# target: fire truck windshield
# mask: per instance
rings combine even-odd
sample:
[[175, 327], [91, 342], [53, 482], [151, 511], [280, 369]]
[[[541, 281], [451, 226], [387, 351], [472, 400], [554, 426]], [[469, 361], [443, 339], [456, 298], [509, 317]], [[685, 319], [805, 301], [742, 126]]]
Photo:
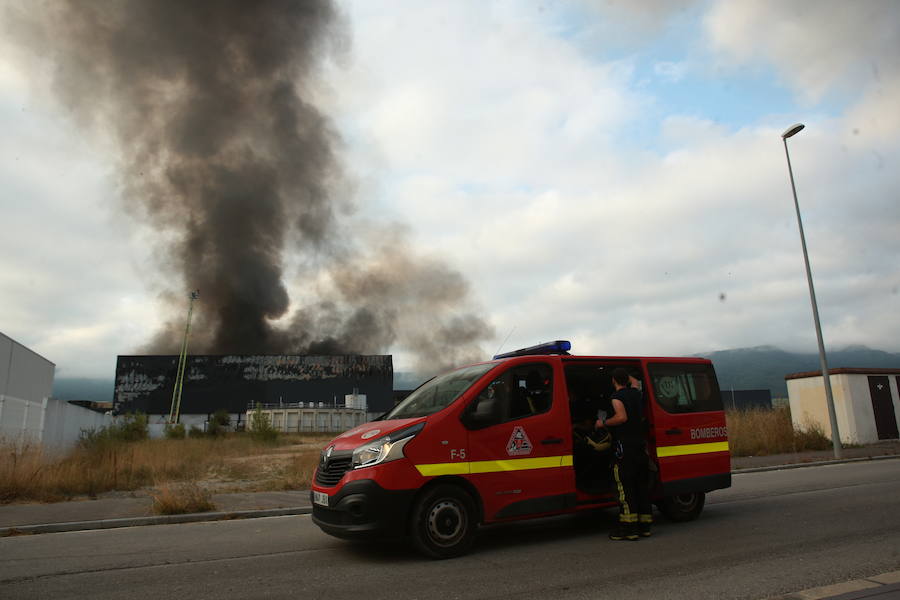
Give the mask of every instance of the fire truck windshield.
[[462, 368], [438, 376], [423, 384], [393, 409], [383, 416], [383, 420], [421, 417], [433, 414], [452, 404], [461, 394], [483, 375], [496, 366], [496, 363], [485, 363]]

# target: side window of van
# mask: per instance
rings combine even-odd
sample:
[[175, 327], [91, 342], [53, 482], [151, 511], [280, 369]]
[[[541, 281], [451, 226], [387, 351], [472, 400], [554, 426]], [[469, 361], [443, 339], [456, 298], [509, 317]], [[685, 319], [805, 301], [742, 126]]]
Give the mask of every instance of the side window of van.
[[657, 364], [648, 365], [650, 376], [657, 403], [668, 413], [685, 413], [723, 410], [721, 398], [713, 369], [708, 365], [686, 364]]
[[496, 424], [544, 413], [550, 410], [552, 402], [552, 368], [543, 362], [516, 366], [507, 370], [488, 384], [479, 394], [470, 406], [468, 412], [480, 415], [480, 426]]

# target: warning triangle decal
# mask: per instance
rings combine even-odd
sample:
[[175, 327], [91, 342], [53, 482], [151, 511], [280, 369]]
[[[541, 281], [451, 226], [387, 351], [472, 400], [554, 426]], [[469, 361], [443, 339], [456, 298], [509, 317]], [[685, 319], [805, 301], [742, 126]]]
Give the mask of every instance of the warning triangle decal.
[[524, 429], [520, 426], [516, 426], [513, 431], [507, 446], [507, 453], [512, 456], [521, 455], [526, 455], [531, 453], [533, 448], [531, 443]]

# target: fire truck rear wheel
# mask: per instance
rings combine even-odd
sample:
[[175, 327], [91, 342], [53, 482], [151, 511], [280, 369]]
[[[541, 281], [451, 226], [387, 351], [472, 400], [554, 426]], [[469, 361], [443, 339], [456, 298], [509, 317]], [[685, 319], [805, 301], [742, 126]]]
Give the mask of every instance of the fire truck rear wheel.
[[671, 521], [680, 522], [690, 521], [696, 519], [702, 511], [705, 503], [705, 494], [702, 492], [689, 493], [665, 497], [658, 505], [661, 512]]
[[420, 551], [433, 558], [449, 558], [462, 555], [467, 552], [473, 543], [476, 524], [476, 509], [474, 501], [468, 493], [455, 485], [440, 484], [426, 491], [417, 501], [412, 512], [411, 535], [414, 546]]

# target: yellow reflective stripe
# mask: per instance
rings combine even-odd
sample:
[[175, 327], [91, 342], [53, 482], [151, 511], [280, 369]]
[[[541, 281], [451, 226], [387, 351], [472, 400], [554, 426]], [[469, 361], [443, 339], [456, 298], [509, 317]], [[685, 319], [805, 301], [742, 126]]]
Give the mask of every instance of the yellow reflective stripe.
[[558, 467], [562, 466], [562, 456], [555, 456], [551, 457], [527, 458], [490, 461], [478, 461], [470, 463], [470, 473], [483, 473], [537, 469]]
[[722, 442], [717, 442], [657, 447], [657, 456], [661, 458], [688, 455], [729, 451], [729, 445], [727, 441]]
[[613, 467], [614, 477], [617, 487], [620, 506], [620, 511], [619, 520], [622, 522], [629, 522], [629, 507], [627, 503], [624, 489], [620, 479], [618, 462]]
[[552, 468], [573, 466], [573, 455], [563, 455], [561, 456], [512, 459], [492, 461], [482, 461], [424, 464], [416, 465], [416, 468], [422, 476], [430, 476], [472, 474]]
[[456, 462], [454, 463], [428, 464], [420, 465], [415, 466], [422, 476], [456, 475], [469, 474], [469, 463], [465, 462]]

